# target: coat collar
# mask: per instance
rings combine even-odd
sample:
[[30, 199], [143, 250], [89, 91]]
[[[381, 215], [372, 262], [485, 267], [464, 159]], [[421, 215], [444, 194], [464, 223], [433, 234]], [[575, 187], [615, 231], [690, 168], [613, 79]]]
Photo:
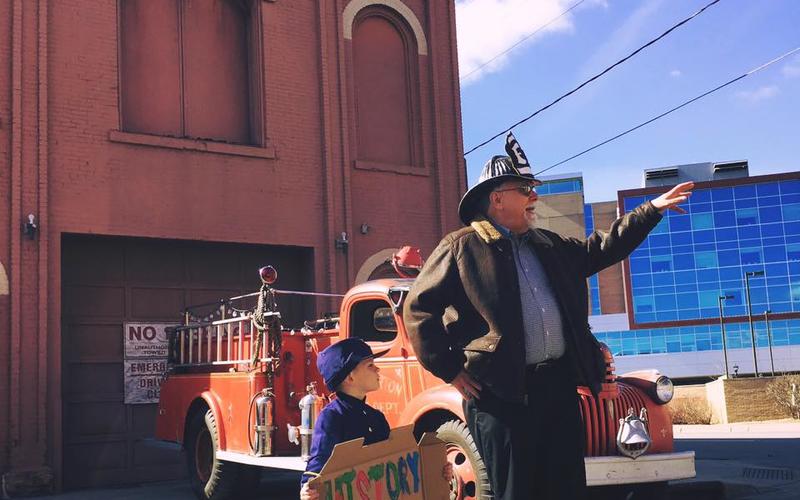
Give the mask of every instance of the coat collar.
[[[476, 218], [470, 225], [485, 243], [491, 245], [496, 243], [500, 240], [504, 238], [503, 234], [496, 228], [492, 222], [485, 218]], [[533, 229], [528, 231], [527, 235], [531, 241], [535, 246], [552, 247], [553, 245], [549, 238], [546, 237], [540, 229]]]

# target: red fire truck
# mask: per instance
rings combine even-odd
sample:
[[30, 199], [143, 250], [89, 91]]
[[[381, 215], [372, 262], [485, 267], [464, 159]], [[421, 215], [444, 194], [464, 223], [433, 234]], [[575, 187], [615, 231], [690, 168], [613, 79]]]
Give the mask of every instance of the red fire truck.
[[[417, 438], [425, 431], [438, 431], [438, 436], [447, 443], [447, 456], [453, 467], [451, 499], [491, 498], [485, 467], [464, 422], [460, 394], [420, 366], [410, 344], [402, 319], [402, 304], [414, 279], [400, 278], [374, 280], [355, 286], [342, 297], [338, 315], [312, 321], [296, 329], [284, 328], [275, 299], [285, 292], [272, 287], [277, 275], [273, 268], [261, 268], [263, 285], [258, 293], [221, 301], [213, 314], [197, 319], [188, 308], [182, 325], [171, 331], [168, 375], [162, 383], [156, 434], [159, 439], [180, 443], [186, 451], [188, 472], [194, 490], [200, 499], [229, 498], [256, 487], [262, 467], [304, 470], [314, 418], [329, 399], [316, 366], [316, 353], [337, 340], [357, 335], [377, 350], [389, 349], [388, 354], [376, 360], [381, 370], [381, 389], [369, 397], [369, 403], [383, 412], [392, 427], [413, 424]], [[666, 481], [695, 476], [694, 452], [674, 452], [671, 418], [664, 404], [672, 398], [672, 381], [652, 370], [616, 376], [612, 356], [606, 348], [607, 376], [601, 392], [595, 395], [585, 387], [578, 387], [585, 432], [587, 482], [591, 486], [611, 486], [645, 490], [651, 495], [665, 489]], [[236, 308], [239, 300], [259, 300], [254, 310]]]

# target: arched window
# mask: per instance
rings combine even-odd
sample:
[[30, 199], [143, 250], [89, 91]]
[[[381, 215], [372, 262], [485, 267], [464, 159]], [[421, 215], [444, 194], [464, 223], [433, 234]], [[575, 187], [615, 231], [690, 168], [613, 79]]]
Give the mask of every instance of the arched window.
[[379, 6], [372, 6], [361, 10], [354, 21], [352, 33], [353, 74], [356, 127], [356, 161], [363, 163], [409, 167], [418, 165], [421, 145], [420, 140], [418, 53], [413, 31], [408, 26], [404, 19], [391, 9]]
[[259, 0], [120, 0], [120, 64], [122, 129], [126, 131], [247, 144], [262, 144], [259, 81], [260, 40]]

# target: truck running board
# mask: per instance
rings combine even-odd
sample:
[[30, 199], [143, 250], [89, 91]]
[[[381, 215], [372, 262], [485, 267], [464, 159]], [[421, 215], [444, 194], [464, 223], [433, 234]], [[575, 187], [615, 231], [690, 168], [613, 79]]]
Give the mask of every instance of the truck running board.
[[216, 451], [216, 457], [220, 460], [258, 466], [288, 470], [305, 471], [306, 467], [306, 462], [299, 456], [277, 456], [257, 457], [242, 453], [223, 451]]

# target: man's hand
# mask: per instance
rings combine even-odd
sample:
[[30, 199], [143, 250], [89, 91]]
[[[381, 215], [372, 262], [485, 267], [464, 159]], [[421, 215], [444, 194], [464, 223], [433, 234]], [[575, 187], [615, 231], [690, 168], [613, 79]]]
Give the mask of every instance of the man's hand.
[[476, 382], [463, 368], [459, 373], [450, 383], [455, 387], [465, 400], [468, 400], [472, 398], [480, 399], [479, 393], [481, 389], [480, 383]]
[[300, 500], [319, 500], [319, 493], [316, 489], [311, 487], [308, 482], [304, 483], [300, 491]]
[[677, 185], [667, 192], [652, 200], [651, 202], [656, 209], [663, 214], [665, 210], [669, 209], [683, 214], [687, 212], [685, 210], [677, 206], [677, 205], [686, 201], [691, 194], [691, 192], [694, 186], [694, 182], [685, 182]]

